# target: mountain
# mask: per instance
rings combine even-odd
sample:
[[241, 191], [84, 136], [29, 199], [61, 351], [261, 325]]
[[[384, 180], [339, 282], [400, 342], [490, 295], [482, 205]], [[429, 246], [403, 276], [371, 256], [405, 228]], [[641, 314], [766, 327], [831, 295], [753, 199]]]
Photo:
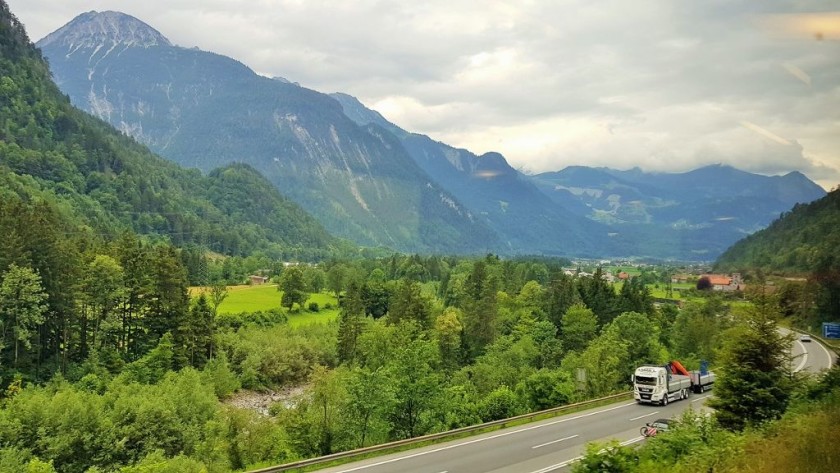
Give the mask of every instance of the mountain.
[[768, 227], [739, 241], [721, 255], [715, 265], [722, 270], [760, 269], [767, 271], [789, 273], [808, 273], [830, 269], [837, 271], [840, 266], [840, 189], [835, 189], [822, 198], [808, 204], [800, 204], [782, 215]]
[[533, 176], [534, 181], [542, 191], [556, 202], [579, 214], [629, 233], [644, 233], [657, 239], [657, 244], [678, 241], [685, 249], [699, 257], [714, 258], [733, 243], [750, 234], [767, 226], [772, 220], [798, 203], [810, 202], [825, 195], [824, 190], [799, 172], [792, 172], [783, 176], [763, 176], [739, 170], [729, 166], [712, 165], [684, 173], [646, 173], [637, 168], [626, 171], [578, 166], [569, 167], [557, 172], [544, 173]]
[[399, 139], [414, 161], [439, 184], [450, 191], [472, 211], [486, 218], [490, 227], [500, 234], [508, 246], [508, 251], [524, 253], [587, 255], [597, 256], [618, 254], [608, 236], [610, 230], [605, 226], [578, 215], [555, 203], [540, 191], [529, 178], [511, 167], [500, 153], [487, 153], [481, 156], [433, 140], [425, 135], [408, 132], [388, 121], [377, 112], [367, 108], [355, 98], [345, 94], [331, 94], [341, 104], [346, 115], [362, 126], [376, 125], [386, 129]]
[[155, 152], [182, 165], [206, 171], [231, 163], [246, 163], [261, 173], [278, 189], [316, 217], [332, 233], [368, 246], [384, 246], [411, 252], [482, 252], [500, 249], [499, 239], [480, 215], [475, 215], [428, 176], [411, 158], [396, 138], [375, 124], [360, 126], [345, 115], [337, 100], [282, 79], [263, 78], [236, 60], [216, 54], [174, 46], [164, 36], [136, 18], [117, 12], [90, 12], [81, 15], [37, 43], [49, 61], [56, 82], [74, 103], [150, 147]]
[[[328, 234], [322, 226], [298, 206], [284, 197], [253, 169], [243, 165], [231, 165], [204, 176], [194, 170], [188, 170], [154, 155], [144, 146], [114, 130], [111, 126], [73, 107], [51, 80], [47, 64], [29, 40], [23, 28], [2, 2], [0, 8], [0, 68], [3, 72], [0, 88], [0, 201], [0, 234], [0, 263], [19, 256], [24, 245], [20, 231], [41, 233], [58, 231], [70, 238], [87, 235], [108, 240], [128, 230], [181, 245], [198, 245], [226, 254], [249, 254], [258, 250], [277, 256], [292, 254], [308, 257], [327, 257], [336, 249], [347, 249], [351, 246]], [[52, 224], [44, 223], [36, 228], [10, 229], [18, 218], [15, 213], [38, 209], [34, 214], [60, 215], [65, 228], [46, 228]], [[155, 36], [133, 30], [126, 40], [146, 44], [157, 41]], [[260, 196], [259, 201], [235, 194], [244, 182]]]

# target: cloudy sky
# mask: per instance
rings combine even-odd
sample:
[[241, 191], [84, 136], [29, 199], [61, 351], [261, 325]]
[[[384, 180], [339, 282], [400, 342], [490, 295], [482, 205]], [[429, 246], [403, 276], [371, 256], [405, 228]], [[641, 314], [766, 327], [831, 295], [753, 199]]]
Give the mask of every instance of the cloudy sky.
[[148, 23], [177, 45], [212, 51], [236, 58], [262, 75], [281, 76], [322, 92], [344, 92], [355, 96], [401, 127], [480, 154], [491, 150], [503, 153], [512, 165], [526, 172], [543, 172], [577, 164], [625, 169], [636, 166], [648, 171], [682, 171], [718, 162], [755, 172], [774, 175], [798, 169], [829, 190], [840, 183], [840, 6], [827, 1], [643, 0], [522, 0], [518, 1], [428, 0], [420, 2], [376, 0], [61, 0], [7, 0], [12, 10], [25, 25], [34, 42], [86, 11], [120, 10]]

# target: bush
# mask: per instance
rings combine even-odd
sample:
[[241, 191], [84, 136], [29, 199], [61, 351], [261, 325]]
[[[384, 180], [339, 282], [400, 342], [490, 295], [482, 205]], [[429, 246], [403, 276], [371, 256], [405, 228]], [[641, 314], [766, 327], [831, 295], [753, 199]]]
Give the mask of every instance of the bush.
[[481, 403], [479, 410], [483, 421], [487, 422], [512, 417], [519, 413], [519, 401], [516, 395], [511, 389], [504, 385], [490, 392], [487, 396]]
[[319, 312], [319, 304], [316, 302], [310, 302], [308, 305], [308, 310], [311, 312]]

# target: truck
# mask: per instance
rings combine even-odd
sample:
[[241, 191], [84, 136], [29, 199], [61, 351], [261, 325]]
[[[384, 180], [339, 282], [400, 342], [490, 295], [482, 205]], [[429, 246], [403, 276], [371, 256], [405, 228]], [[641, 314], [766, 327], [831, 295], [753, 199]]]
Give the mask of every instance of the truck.
[[664, 365], [642, 365], [636, 369], [632, 378], [634, 398], [638, 403], [658, 403], [664, 406], [673, 401], [688, 398], [691, 392], [700, 393], [704, 392], [713, 385], [716, 377], [714, 373], [708, 370], [707, 362], [701, 362], [700, 370], [687, 371], [679, 361], [674, 360]]

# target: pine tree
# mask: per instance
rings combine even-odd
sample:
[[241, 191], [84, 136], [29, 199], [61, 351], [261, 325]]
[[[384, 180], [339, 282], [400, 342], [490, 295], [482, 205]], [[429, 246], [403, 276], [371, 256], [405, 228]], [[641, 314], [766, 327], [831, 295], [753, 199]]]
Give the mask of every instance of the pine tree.
[[732, 430], [740, 430], [748, 426], [758, 425], [781, 416], [788, 404], [791, 385], [790, 366], [788, 352], [792, 339], [779, 333], [777, 322], [779, 311], [777, 300], [763, 294], [758, 296], [745, 315], [743, 323], [732, 330], [723, 348], [718, 370], [718, 379], [715, 385], [715, 396], [708, 404], [715, 409], [717, 418], [721, 425]]

